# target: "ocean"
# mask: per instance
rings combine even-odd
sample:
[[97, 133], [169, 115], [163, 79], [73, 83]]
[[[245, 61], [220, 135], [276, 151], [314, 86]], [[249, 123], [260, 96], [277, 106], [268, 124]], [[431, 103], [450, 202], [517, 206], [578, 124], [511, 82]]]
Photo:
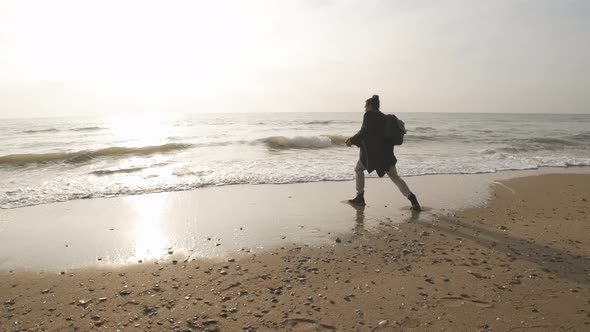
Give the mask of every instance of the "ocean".
[[[340, 181], [353, 179], [359, 149], [346, 147], [344, 141], [360, 128], [363, 113], [266, 113], [206, 114], [175, 116], [130, 116], [79, 118], [0, 119], [0, 207], [5, 209], [85, 198], [123, 196], [157, 192], [187, 190], [203, 187], [239, 184], [276, 184], [323, 181]], [[479, 173], [552, 167], [590, 166], [590, 115], [437, 113], [398, 113], [408, 131], [403, 145], [395, 148], [399, 173], [403, 176], [434, 174]]]

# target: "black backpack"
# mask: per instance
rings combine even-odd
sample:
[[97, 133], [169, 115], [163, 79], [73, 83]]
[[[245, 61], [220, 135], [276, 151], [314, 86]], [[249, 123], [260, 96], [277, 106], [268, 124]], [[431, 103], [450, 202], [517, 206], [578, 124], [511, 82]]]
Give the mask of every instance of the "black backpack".
[[394, 145], [402, 145], [404, 136], [406, 133], [405, 127], [405, 123], [392, 114], [386, 114], [385, 123], [386, 121], [385, 128], [384, 137], [391, 140]]

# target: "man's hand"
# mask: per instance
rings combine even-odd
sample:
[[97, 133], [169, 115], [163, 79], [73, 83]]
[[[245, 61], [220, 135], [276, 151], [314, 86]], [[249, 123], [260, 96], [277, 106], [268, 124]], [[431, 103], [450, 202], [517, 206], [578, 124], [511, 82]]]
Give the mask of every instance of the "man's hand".
[[348, 145], [348, 147], [352, 146], [352, 143], [350, 137], [349, 139], [347, 139], [345, 143], [347, 147]]

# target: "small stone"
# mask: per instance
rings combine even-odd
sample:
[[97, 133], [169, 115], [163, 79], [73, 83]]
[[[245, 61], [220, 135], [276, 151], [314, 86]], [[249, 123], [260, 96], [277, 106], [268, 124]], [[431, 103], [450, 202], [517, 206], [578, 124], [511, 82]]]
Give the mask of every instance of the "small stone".
[[120, 290], [119, 295], [126, 296], [131, 294], [132, 292], [129, 290], [126, 289], [121, 291]]
[[150, 306], [144, 306], [144, 310], [143, 311], [144, 315], [149, 315], [156, 312], [157, 311], [156, 307]]
[[84, 306], [91, 302], [91, 300], [89, 299], [82, 299], [78, 301], [78, 305], [83, 306]]
[[221, 270], [220, 273], [222, 275], [227, 275], [227, 271], [223, 270]]
[[335, 241], [337, 243], [341, 243], [342, 242], [340, 238], [338, 236]]
[[232, 263], [236, 261], [235, 260], [234, 258], [230, 258], [229, 260], [228, 258], [228, 262]]
[[49, 292], [51, 290], [49, 289], [44, 289], [40, 292], [43, 294], [45, 294]]
[[103, 302], [107, 300], [107, 297], [102, 297], [98, 299], [99, 302]]
[[384, 328], [384, 327], [388, 326], [389, 322], [388, 320], [383, 320], [379, 322], [378, 325], [380, 328]]

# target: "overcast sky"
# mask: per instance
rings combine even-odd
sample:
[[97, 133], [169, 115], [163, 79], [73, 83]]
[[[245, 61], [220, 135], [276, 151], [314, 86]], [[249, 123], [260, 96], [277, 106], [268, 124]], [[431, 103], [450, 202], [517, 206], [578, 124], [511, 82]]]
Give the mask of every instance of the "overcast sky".
[[123, 112], [358, 111], [366, 98], [375, 93], [381, 95], [383, 107], [386, 111], [453, 112], [527, 112], [590, 113], [590, 1], [586, 0], [455, 0], [305, 0], [125, 1], [0, 0], [0, 117], [15, 117], [111, 114]]

